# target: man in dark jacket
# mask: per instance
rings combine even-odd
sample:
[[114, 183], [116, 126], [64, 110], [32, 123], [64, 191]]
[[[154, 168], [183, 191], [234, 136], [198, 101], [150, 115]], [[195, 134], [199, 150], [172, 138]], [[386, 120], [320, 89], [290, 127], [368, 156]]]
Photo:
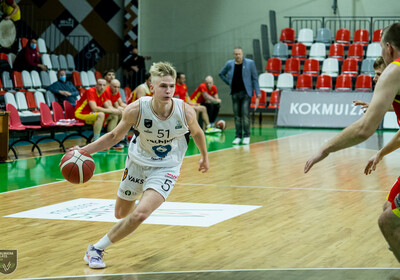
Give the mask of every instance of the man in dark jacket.
[[52, 92], [55, 96], [57, 100], [57, 102], [61, 104], [63, 107], [63, 103], [65, 99], [66, 100], [72, 104], [74, 106], [76, 105], [76, 101], [78, 96], [79, 96], [79, 92], [75, 86], [69, 81], [66, 80], [66, 73], [65, 69], [60, 69], [57, 74], [58, 78], [58, 81], [50, 85], [47, 89], [48, 90]]
[[21, 71], [25, 70], [30, 71], [34, 70], [39, 71], [44, 70], [42, 71], [47, 71], [47, 66], [44, 65], [40, 63], [39, 53], [38, 52], [36, 48], [37, 46], [37, 40], [32, 38], [27, 45], [23, 48], [21, 50], [17, 55], [15, 60], [13, 69], [16, 71]]

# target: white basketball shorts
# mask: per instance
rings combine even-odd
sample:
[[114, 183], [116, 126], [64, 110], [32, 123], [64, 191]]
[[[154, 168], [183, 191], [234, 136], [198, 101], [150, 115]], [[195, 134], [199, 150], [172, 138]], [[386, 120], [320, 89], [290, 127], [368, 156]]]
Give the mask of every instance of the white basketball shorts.
[[119, 198], [129, 201], [137, 200], [146, 189], [153, 189], [159, 193], [166, 199], [172, 190], [180, 173], [181, 166], [171, 167], [145, 167], [136, 164], [127, 158], [126, 165], [117, 194]]

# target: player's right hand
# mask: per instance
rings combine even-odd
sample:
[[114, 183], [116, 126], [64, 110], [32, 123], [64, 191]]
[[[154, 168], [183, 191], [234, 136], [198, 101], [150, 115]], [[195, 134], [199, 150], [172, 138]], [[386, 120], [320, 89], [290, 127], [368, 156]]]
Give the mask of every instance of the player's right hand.
[[311, 169], [313, 165], [326, 158], [329, 154], [330, 153], [325, 152], [322, 150], [320, 150], [320, 151], [308, 160], [305, 165], [304, 169], [304, 173], [306, 173]]

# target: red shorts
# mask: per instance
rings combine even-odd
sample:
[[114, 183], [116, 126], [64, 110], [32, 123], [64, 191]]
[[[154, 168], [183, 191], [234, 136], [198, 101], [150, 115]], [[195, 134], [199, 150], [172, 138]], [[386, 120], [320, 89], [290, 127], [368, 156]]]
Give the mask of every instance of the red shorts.
[[391, 204], [392, 210], [394, 214], [400, 218], [400, 177], [399, 177], [394, 184], [392, 188], [387, 197], [387, 199]]

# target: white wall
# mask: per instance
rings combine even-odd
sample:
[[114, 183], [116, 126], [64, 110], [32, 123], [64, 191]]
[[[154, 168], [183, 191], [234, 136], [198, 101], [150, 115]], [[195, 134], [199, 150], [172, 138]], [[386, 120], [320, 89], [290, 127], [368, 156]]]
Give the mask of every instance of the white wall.
[[[201, 83], [206, 75], [212, 75], [224, 103], [221, 109], [221, 113], [228, 114], [232, 113], [229, 89], [218, 77], [219, 72], [227, 60], [232, 58], [233, 46], [242, 46], [245, 53], [252, 53], [252, 39], [261, 39], [260, 30], [260, 24], [269, 24], [269, 10], [276, 10], [276, 15], [278, 32], [289, 25], [285, 16], [399, 16], [399, 0], [378, 1], [374, 0], [337, 0], [338, 4], [337, 14], [333, 15], [332, 5], [334, 0], [188, 0], [139, 0], [139, 51], [141, 55], [150, 56], [152, 61], [146, 63], [148, 69], [154, 61], [171, 61], [179, 71], [186, 73], [189, 94]], [[265, 60], [262, 65], [265, 67]]]

